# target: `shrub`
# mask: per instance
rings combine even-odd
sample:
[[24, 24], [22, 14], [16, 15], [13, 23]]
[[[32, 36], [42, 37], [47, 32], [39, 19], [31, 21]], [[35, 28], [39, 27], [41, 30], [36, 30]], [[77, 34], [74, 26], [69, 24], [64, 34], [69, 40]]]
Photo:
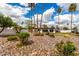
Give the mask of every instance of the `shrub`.
[[22, 44], [16, 44], [17, 49], [18, 48], [22, 47]]
[[64, 56], [62, 55], [66, 56], [70, 56], [75, 55], [74, 50], [75, 52], [76, 48], [73, 42], [68, 41], [65, 43], [61, 41], [62, 42], [58, 43], [55, 45], [57, 50], [58, 54]]
[[42, 33], [37, 32], [33, 34], [35, 35], [33, 36], [44, 36], [44, 34]]
[[20, 39], [21, 43], [24, 44], [27, 42], [30, 35], [29, 33], [21, 32], [19, 33], [17, 33], [17, 35]]
[[9, 41], [14, 41], [18, 39], [17, 36], [8, 36], [7, 39]]
[[54, 33], [49, 33], [50, 38], [51, 37], [55, 37]]
[[49, 32], [44, 33], [47, 35], [49, 35]]
[[79, 34], [74, 34], [77, 36], [79, 36]]
[[79, 34], [79, 32], [76, 32], [76, 34]]
[[73, 42], [68, 41], [68, 43], [67, 41], [64, 45], [64, 50], [63, 51], [64, 55], [68, 56], [69, 55], [74, 55], [74, 52], [76, 49], [73, 43]]
[[63, 34], [65, 38], [70, 38], [70, 35], [68, 34]]

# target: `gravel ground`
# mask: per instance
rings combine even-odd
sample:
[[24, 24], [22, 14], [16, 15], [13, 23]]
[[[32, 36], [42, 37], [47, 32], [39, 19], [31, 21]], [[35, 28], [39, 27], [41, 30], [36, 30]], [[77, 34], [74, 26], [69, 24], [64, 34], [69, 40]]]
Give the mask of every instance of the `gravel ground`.
[[[16, 47], [17, 42], [18, 43], [20, 43], [20, 41], [7, 41], [7, 38], [5, 37], [0, 37], [0, 55], [3, 56], [48, 56], [55, 55], [54, 48], [54, 47], [56, 43], [62, 41], [60, 40], [67, 41], [69, 40], [68, 38], [64, 38], [63, 36], [57, 36], [54, 38], [50, 37], [46, 35], [42, 36], [33, 36], [32, 33], [29, 39], [29, 43], [31, 43], [25, 46], [23, 46], [19, 48]], [[72, 38], [70, 38], [71, 41], [73, 41], [77, 47], [78, 48], [77, 52], [78, 50], [79, 52], [79, 37], [72, 36]]]

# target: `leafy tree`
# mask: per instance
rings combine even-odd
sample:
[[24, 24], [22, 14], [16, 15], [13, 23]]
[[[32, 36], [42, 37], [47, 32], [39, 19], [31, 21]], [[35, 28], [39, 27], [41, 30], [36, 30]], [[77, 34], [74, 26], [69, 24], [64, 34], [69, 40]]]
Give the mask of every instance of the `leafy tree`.
[[50, 27], [53, 29], [55, 29], [55, 27], [53, 26]]
[[67, 27], [63, 27], [63, 30], [69, 30], [69, 28]]
[[43, 27], [44, 28], [48, 28], [48, 26], [44, 24]]
[[3, 28], [11, 27], [13, 24], [13, 22], [11, 18], [7, 16], [7, 17], [3, 15], [0, 15], [0, 27], [2, 28], [0, 32], [0, 33], [5, 29]]
[[78, 33], [78, 29], [79, 28], [75, 27], [71, 29], [74, 30], [75, 33]]

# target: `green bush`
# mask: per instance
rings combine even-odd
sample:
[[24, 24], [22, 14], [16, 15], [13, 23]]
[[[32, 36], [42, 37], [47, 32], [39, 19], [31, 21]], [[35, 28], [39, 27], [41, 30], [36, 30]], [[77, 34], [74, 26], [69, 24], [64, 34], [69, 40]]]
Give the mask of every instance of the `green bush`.
[[21, 33], [17, 33], [17, 35], [20, 39], [20, 40], [22, 43], [23, 44], [27, 42], [30, 35], [29, 33], [23, 32], [19, 32]]
[[67, 41], [64, 45], [64, 55], [74, 55], [74, 52], [76, 49], [73, 43], [73, 42], [68, 41], [68, 43]]
[[76, 48], [73, 42], [67, 41], [65, 44], [62, 40], [61, 42], [56, 44], [56, 48], [59, 55], [66, 56], [71, 56], [76, 54], [74, 53], [76, 49]]
[[17, 36], [8, 36], [7, 39], [9, 41], [14, 41], [18, 39]]

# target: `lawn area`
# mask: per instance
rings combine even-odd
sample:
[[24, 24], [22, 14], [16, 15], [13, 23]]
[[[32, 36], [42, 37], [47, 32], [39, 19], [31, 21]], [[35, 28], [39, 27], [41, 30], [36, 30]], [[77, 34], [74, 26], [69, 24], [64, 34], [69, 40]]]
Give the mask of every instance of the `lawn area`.
[[49, 56], [53, 55], [57, 55], [55, 51], [55, 44], [61, 41], [62, 39], [64, 42], [69, 41], [75, 42], [74, 43], [77, 48], [76, 52], [79, 53], [79, 37], [72, 34], [70, 34], [64, 33], [66, 34], [62, 33], [58, 33], [54, 34], [55, 36], [56, 37], [51, 37], [47, 35], [41, 36], [35, 36], [31, 33], [30, 32], [29, 42], [28, 40], [29, 44], [22, 46], [16, 45], [20, 43], [20, 41], [19, 40], [13, 41], [9, 41], [8, 42], [7, 37], [0, 37], [0, 55], [3, 56], [3, 55], [6, 56], [6, 55], [9, 56], [38, 56], [36, 55], [40, 56], [44, 56], [42, 55], [47, 56], [45, 55]]

